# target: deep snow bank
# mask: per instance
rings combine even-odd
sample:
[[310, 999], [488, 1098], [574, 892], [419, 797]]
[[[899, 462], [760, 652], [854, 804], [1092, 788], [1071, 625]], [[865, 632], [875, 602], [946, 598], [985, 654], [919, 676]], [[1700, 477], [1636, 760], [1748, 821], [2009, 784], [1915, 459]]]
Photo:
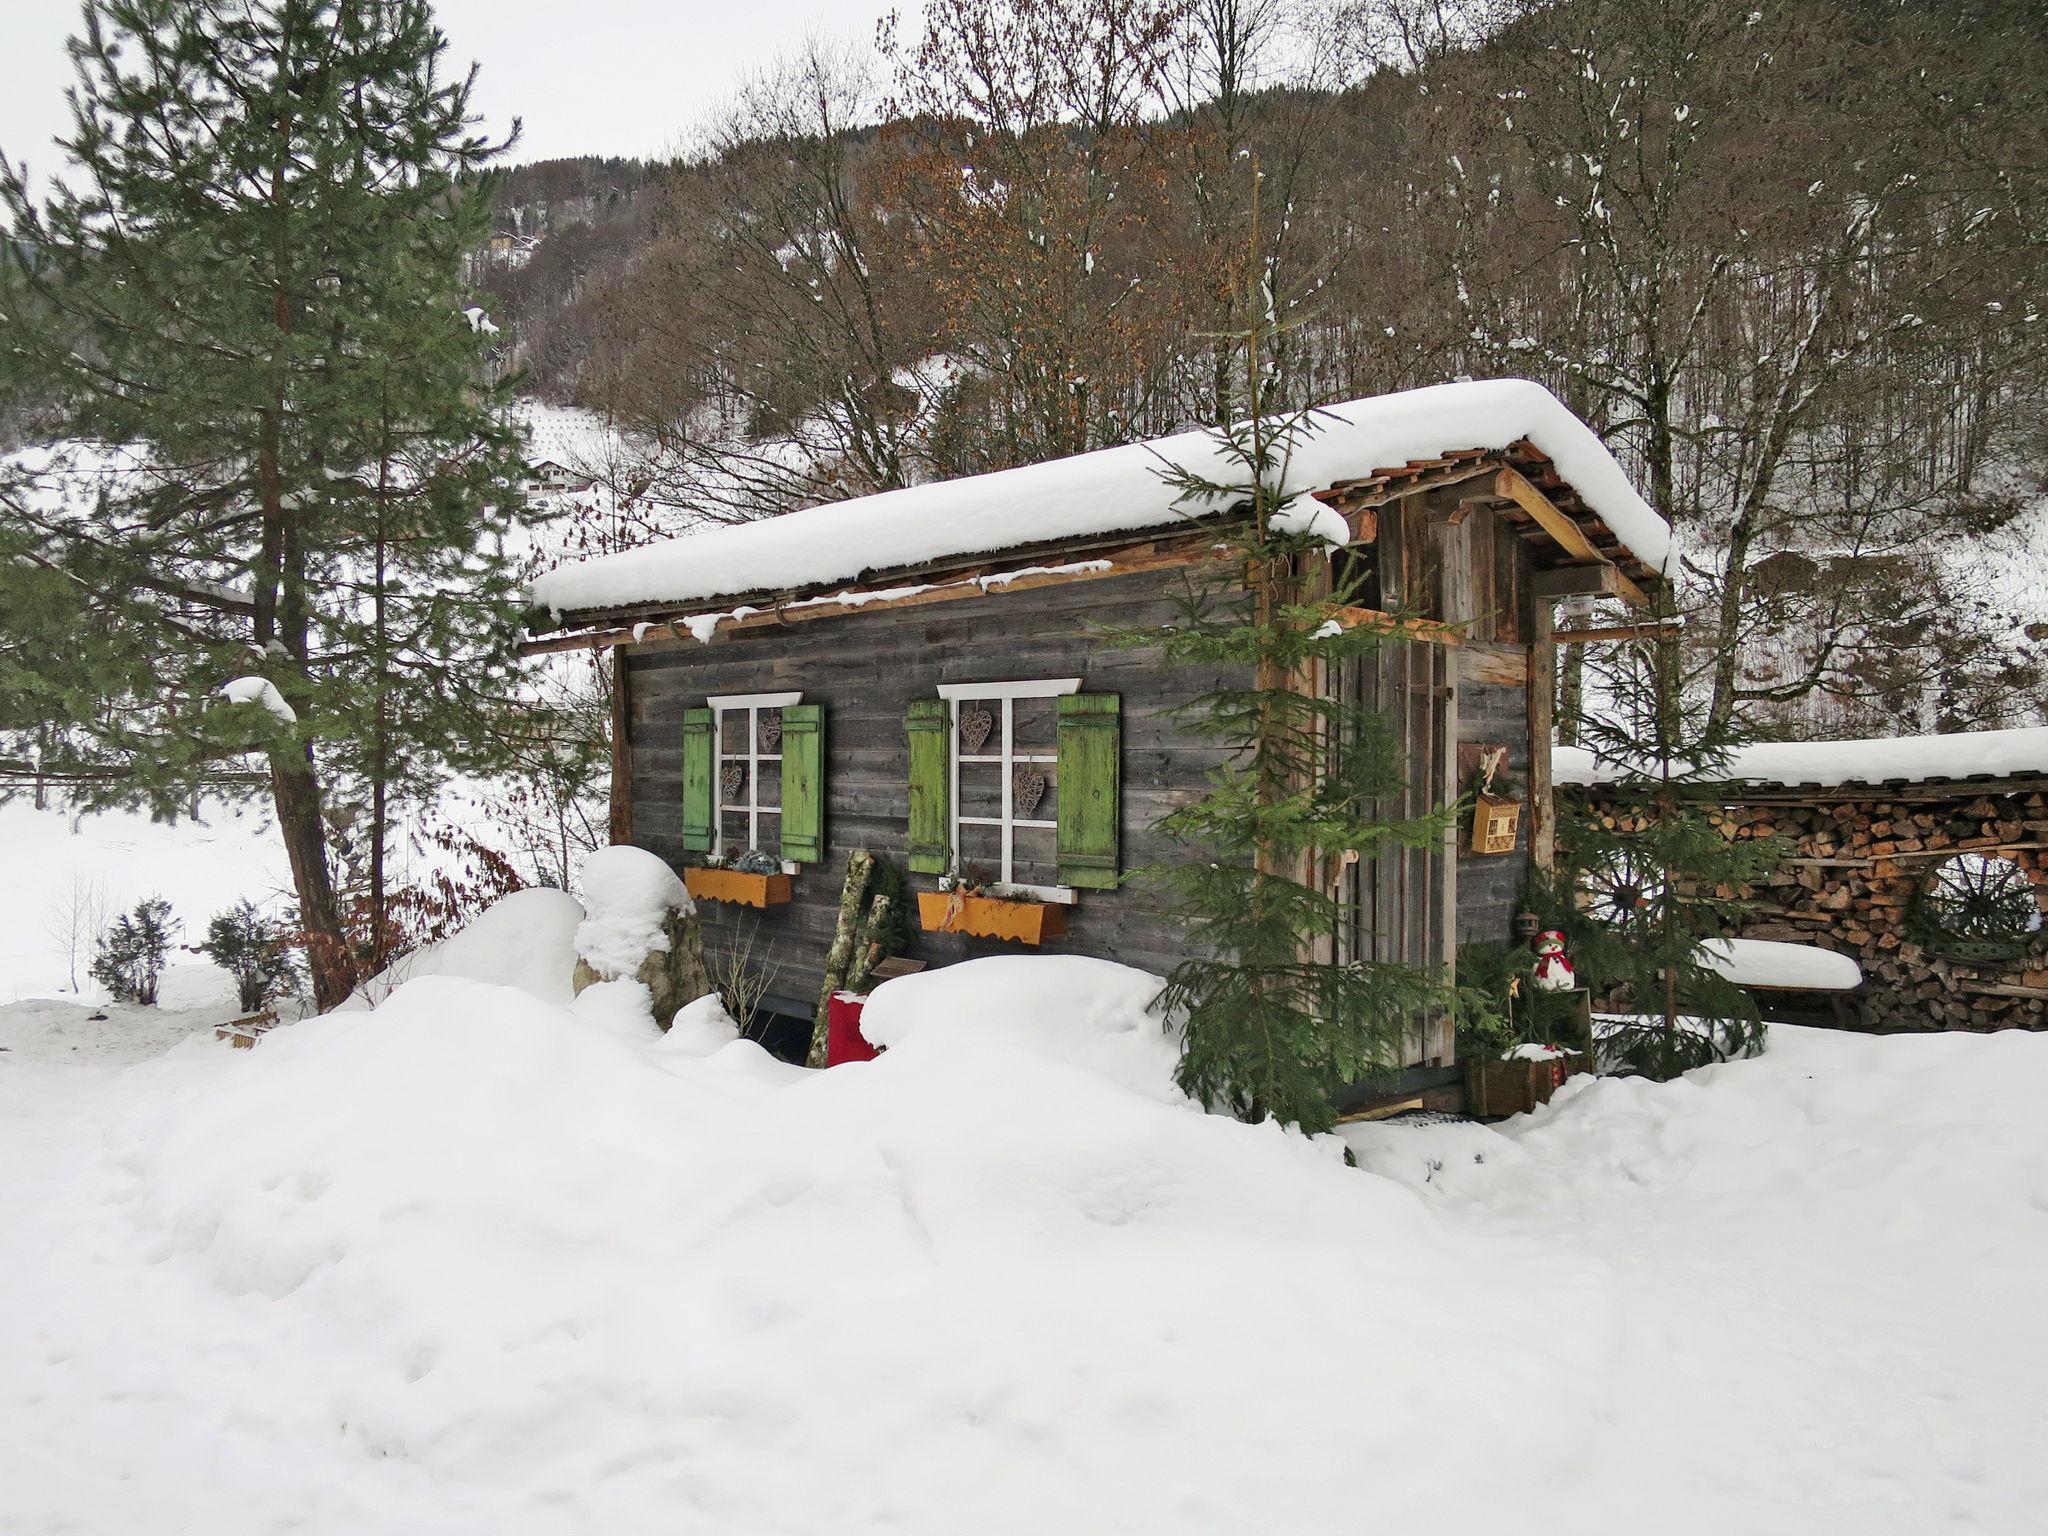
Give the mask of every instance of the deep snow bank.
[[708, 1016], [665, 1038], [632, 1012], [632, 983], [589, 988], [573, 1007], [452, 976], [413, 981], [380, 1008], [293, 1025], [246, 1053], [197, 1039], [119, 1078], [0, 1054], [0, 1233], [28, 1261], [0, 1274], [0, 1529], [469, 1533], [1176, 1532], [1372, 1527], [1476, 1532], [1920, 1536], [1932, 1529], [2032, 1532], [2044, 1503], [2041, 1274], [2048, 1273], [2048, 1037], [1859, 1038], [1780, 1028], [1773, 1053], [1664, 1084], [1575, 1080], [1550, 1108], [1500, 1129], [1355, 1127], [1361, 1158], [1414, 1188], [1341, 1166], [1335, 1146], [1202, 1114], [1163, 1084], [1145, 978], [1025, 959], [876, 997], [888, 1055], [821, 1074], [776, 1063]]
[[[1154, 1078], [1124, 1085], [1158, 1028], [1143, 1010], [1157, 981], [1101, 965], [1092, 1023], [1110, 1047], [1089, 1052], [1081, 1018], [1047, 1016], [1049, 1049], [1023, 1029], [1034, 961], [954, 966], [958, 1005], [1001, 997], [1008, 1027], [944, 1028], [952, 987], [877, 993], [903, 1037], [877, 1062], [817, 1074], [783, 1066], [744, 1041], [696, 1057], [652, 1038], [643, 1046], [523, 992], [440, 976], [411, 981], [374, 1011], [332, 1015], [281, 1032], [228, 1068], [215, 1053], [179, 1051], [151, 1070], [172, 1109], [129, 1153], [133, 1219], [158, 1257], [259, 1331], [268, 1393], [299, 1397], [286, 1419], [327, 1423], [348, 1454], [394, 1460], [473, 1490], [557, 1488], [587, 1515], [726, 1531], [856, 1529], [1032, 1531], [1227, 1525], [1253, 1505], [1292, 1520], [1323, 1510], [1355, 1458], [1396, 1459], [1418, 1472], [1414, 1510], [1481, 1445], [1527, 1444], [1541, 1370], [1478, 1377], [1456, 1365], [1439, 1381], [1424, 1368], [1481, 1306], [1480, 1277], [1405, 1190], [1343, 1167], [1340, 1146], [1205, 1115]], [[1367, 1362], [1402, 1382], [1383, 1397], [1359, 1391]], [[1417, 1435], [1417, 1423], [1456, 1413], [1458, 1436]], [[1054, 997], [1076, 974], [1052, 963]]]

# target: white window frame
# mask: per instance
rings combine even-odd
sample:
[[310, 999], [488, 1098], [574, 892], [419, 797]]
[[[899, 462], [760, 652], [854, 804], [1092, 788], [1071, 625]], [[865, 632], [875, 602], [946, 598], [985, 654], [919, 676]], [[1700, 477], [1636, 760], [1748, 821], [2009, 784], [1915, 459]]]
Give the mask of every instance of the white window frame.
[[[1019, 827], [1050, 829], [1057, 833], [1057, 820], [1017, 819], [1013, 806], [1014, 767], [1020, 763], [1057, 764], [1057, 750], [1047, 753], [1018, 753], [1014, 746], [1014, 702], [1021, 698], [1055, 698], [1080, 692], [1081, 678], [938, 684], [937, 693], [949, 705], [949, 840], [958, 860], [962, 825], [995, 825], [1001, 828], [1001, 861], [997, 879], [990, 892], [997, 896], [1028, 896], [1039, 900], [1072, 904], [1077, 898], [1073, 887], [1022, 884], [1009, 880], [1014, 866], [1014, 831]], [[960, 766], [962, 762], [1000, 765], [1001, 813], [993, 818], [961, 815]], [[1000, 702], [996, 751], [962, 755], [958, 719], [962, 700]]]
[[[764, 709], [781, 708], [802, 703], [801, 692], [711, 696], [706, 701], [714, 716], [712, 773], [713, 823], [712, 855], [722, 857], [728, 855], [724, 842], [724, 815], [728, 810], [746, 813], [748, 832], [747, 848], [760, 849], [760, 818], [774, 815], [779, 830], [782, 811], [779, 792], [777, 805], [768, 808], [760, 804], [758, 767], [765, 762], [782, 763], [783, 754], [761, 752], [757, 715]], [[731, 754], [732, 760], [746, 762], [746, 804], [724, 804], [723, 768], [728, 756], [724, 749], [727, 714], [744, 714], [746, 751]], [[798, 869], [792, 861], [782, 860], [783, 871], [793, 875]]]

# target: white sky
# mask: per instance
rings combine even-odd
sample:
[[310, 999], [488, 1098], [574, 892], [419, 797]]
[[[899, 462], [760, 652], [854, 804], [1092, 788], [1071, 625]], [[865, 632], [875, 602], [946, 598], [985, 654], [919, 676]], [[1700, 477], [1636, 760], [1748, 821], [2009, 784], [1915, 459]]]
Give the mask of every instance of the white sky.
[[[513, 158], [523, 161], [581, 154], [657, 155], [674, 148], [684, 132], [725, 100], [748, 73], [813, 34], [866, 40], [892, 0], [439, 0], [435, 12], [450, 41], [450, 66], [481, 63], [477, 104], [499, 131], [517, 114], [526, 130]], [[70, 126], [62, 93], [73, 77], [63, 40], [79, 28], [77, 0], [0, 0], [0, 150], [46, 174], [60, 168], [50, 140]], [[907, 21], [917, 7], [902, 3]]]

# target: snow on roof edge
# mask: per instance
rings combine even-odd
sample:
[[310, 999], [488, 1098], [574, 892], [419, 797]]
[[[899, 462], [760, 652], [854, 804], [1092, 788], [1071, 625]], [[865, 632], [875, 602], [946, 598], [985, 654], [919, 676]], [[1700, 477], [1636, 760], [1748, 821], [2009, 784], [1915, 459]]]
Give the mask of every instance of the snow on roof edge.
[[[1903, 737], [1756, 744], [1735, 750], [1720, 777], [1722, 782], [1797, 787], [1823, 787], [2048, 774], [2048, 727], [2018, 728]], [[1553, 782], [1584, 786], [1615, 782], [1620, 770], [1582, 747], [1559, 746], [1553, 750]]]
[[[1170, 464], [1226, 482], [1236, 476], [1210, 431], [1197, 431], [1021, 467], [829, 503], [774, 518], [693, 532], [671, 540], [559, 567], [535, 579], [529, 591], [535, 605], [557, 614], [619, 608], [644, 603], [691, 603], [771, 589], [804, 589], [858, 580], [864, 572], [910, 568], [937, 560], [1169, 525], [1180, 515], [1162, 471]], [[1439, 385], [1328, 406], [1314, 413], [1315, 430], [1298, 441], [1282, 489], [1296, 493], [1464, 448], [1499, 449], [1526, 438], [1635, 557], [1661, 572], [1671, 551], [1668, 525], [1645, 503], [1594, 433], [1539, 383], [1504, 379]]]

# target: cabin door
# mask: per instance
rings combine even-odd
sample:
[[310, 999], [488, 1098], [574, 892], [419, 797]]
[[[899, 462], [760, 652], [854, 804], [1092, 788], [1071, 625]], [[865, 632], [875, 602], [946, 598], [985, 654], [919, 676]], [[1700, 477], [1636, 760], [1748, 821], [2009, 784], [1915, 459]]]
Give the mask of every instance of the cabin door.
[[[1334, 683], [1354, 702], [1387, 718], [1399, 738], [1406, 786], [1386, 809], [1392, 818], [1417, 817], [1454, 800], [1459, 792], [1456, 763], [1458, 730], [1453, 648], [1443, 642], [1397, 639], [1342, 668]], [[1439, 847], [1399, 850], [1348, 867], [1339, 893], [1354, 910], [1339, 946], [1339, 959], [1401, 963], [1449, 980], [1456, 946], [1456, 833], [1448, 833]], [[1412, 497], [1382, 510], [1377, 539], [1369, 548], [1373, 594], [1382, 608], [1464, 625], [1474, 617], [1469, 519], [1431, 516], [1420, 498]], [[1448, 1017], [1416, 1019], [1402, 1065], [1451, 1065], [1454, 1055]]]

